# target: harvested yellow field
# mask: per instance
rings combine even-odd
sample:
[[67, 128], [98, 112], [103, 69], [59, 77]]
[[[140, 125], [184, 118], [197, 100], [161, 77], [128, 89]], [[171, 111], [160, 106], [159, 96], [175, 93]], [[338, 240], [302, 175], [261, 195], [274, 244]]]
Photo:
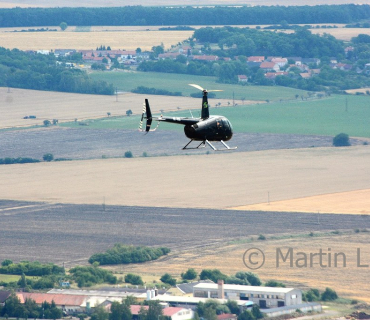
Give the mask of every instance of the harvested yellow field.
[[[38, 125], [42, 125], [44, 119], [58, 119], [59, 122], [72, 121], [76, 119], [80, 120], [106, 117], [108, 111], [113, 116], [125, 115], [127, 110], [131, 109], [134, 114], [141, 114], [143, 107], [144, 99], [149, 97], [152, 109], [154, 113], [158, 113], [163, 109], [165, 112], [177, 110], [177, 107], [189, 109], [199, 109], [199, 99], [187, 97], [177, 97], [153, 95], [141, 95], [127, 92], [118, 94], [118, 97], [112, 96], [80, 94], [55, 92], [6, 88], [0, 87], [0, 111], [2, 115], [0, 119], [0, 128]], [[214, 103], [220, 103], [227, 106], [228, 99], [214, 99]], [[37, 119], [23, 119], [23, 116], [36, 115]]]
[[[112, 267], [115, 271], [127, 273], [132, 272], [136, 274], [150, 275], [159, 277], [167, 272], [174, 276], [180, 278], [180, 274], [190, 268], [194, 268], [199, 272], [203, 269], [220, 269], [224, 274], [232, 275], [239, 271], [252, 271], [258, 274], [263, 282], [271, 279], [286, 282], [287, 286], [306, 288], [317, 288], [324, 291], [326, 287], [334, 288], [339, 296], [370, 302], [370, 285], [368, 279], [370, 260], [369, 233], [352, 233], [347, 235], [311, 237], [262, 241], [254, 240], [248, 243], [223, 245], [212, 245], [185, 250], [180, 253], [173, 252], [163, 261], [157, 261], [149, 263], [126, 266]], [[265, 254], [265, 264], [257, 270], [248, 269], [243, 262], [243, 255], [249, 248], [258, 248]], [[285, 256], [290, 248], [292, 248], [292, 268], [290, 264], [290, 256], [285, 263], [281, 258], [280, 252]], [[301, 251], [308, 256], [307, 264], [302, 260], [297, 263], [297, 259], [304, 256], [296, 254]], [[321, 248], [323, 254], [321, 263], [318, 255], [313, 257], [311, 266], [310, 253], [319, 253]], [[346, 264], [344, 267], [343, 256], [345, 256]], [[331, 259], [329, 263], [329, 253]]]
[[17, 48], [21, 50], [52, 50], [64, 48], [70, 48], [78, 50], [88, 50], [95, 49], [102, 45], [109, 46], [114, 50], [118, 49], [129, 50], [135, 50], [139, 47], [143, 50], [151, 50], [152, 47], [163, 44], [166, 49], [189, 38], [193, 33], [193, 31], [130, 31], [116, 32], [112, 31], [102, 32], [65, 32], [57, 31], [55, 32], [0, 32], [0, 40], [1, 46], [10, 49]]
[[[0, 194], [3, 199], [38, 201], [49, 201], [63, 203], [98, 204], [105, 198], [106, 204], [112, 205], [214, 208], [219, 209], [267, 202], [268, 195], [271, 201], [279, 201], [327, 194], [365, 189], [369, 189], [370, 163], [370, 148], [366, 146], [345, 148], [327, 148], [279, 150], [273, 150], [257, 152], [235, 152], [187, 156], [157, 157], [125, 159], [109, 159], [0, 166], [1, 185]], [[358, 207], [354, 204], [352, 208], [352, 213], [360, 213], [363, 209], [361, 201]], [[317, 205], [308, 208], [310, 212], [317, 212]], [[288, 211], [296, 211], [293, 205], [285, 209]], [[328, 205], [328, 214], [333, 209]], [[366, 192], [363, 197], [369, 197]]]
[[354, 89], [346, 90], [345, 89], [346, 93], [351, 94], [356, 94], [357, 92], [361, 93], [366, 94], [369, 92], [370, 92], [370, 88], [368, 87], [366, 88], [362, 88]]
[[316, 212], [338, 213], [339, 214], [343, 213], [348, 214], [363, 214], [370, 215], [370, 189], [340, 193], [336, 193], [316, 196], [289, 200], [284, 201], [268, 202], [252, 205], [236, 207], [230, 208], [235, 210], [270, 211], [278, 211], [282, 212], [286, 211], [303, 212], [311, 212], [316, 210]]
[[365, 34], [370, 35], [370, 29], [364, 28], [331, 28], [329, 29], [310, 29], [310, 30], [313, 34], [317, 34], [321, 35], [325, 33], [329, 34], [340, 40], [350, 41], [353, 37], [357, 37], [360, 34]]

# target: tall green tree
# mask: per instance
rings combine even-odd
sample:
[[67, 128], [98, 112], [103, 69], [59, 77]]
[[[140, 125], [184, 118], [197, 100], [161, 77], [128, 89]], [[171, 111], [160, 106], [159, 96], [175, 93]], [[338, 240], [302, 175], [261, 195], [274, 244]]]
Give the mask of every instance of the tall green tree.
[[151, 300], [153, 301], [149, 301], [149, 306], [147, 314], [145, 320], [156, 320], [160, 319], [161, 316], [163, 316], [163, 309], [159, 301], [157, 301]]
[[61, 24], [59, 25], [62, 31], [65, 31], [68, 27], [67, 23], [65, 22], [61, 22], [63, 23], [59, 23]]
[[[95, 308], [94, 312], [91, 316], [91, 320], [106, 320], [110, 319], [110, 315], [108, 311], [102, 306], [99, 306]], [[115, 303], [114, 301], [112, 304], [112, 306], [114, 302]], [[120, 320], [122, 319], [117, 319]]]
[[111, 306], [111, 312], [109, 315], [109, 320], [131, 320], [132, 318], [131, 309], [130, 311], [130, 306], [124, 302], [121, 303], [117, 302], [113, 302]]
[[194, 268], [189, 268], [186, 272], [181, 274], [182, 279], [185, 280], [194, 280], [198, 275]]

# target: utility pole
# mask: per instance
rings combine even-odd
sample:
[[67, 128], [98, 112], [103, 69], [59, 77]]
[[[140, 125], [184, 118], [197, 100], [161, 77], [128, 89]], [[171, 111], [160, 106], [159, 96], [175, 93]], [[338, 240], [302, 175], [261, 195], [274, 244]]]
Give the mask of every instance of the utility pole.
[[118, 89], [116, 86], [116, 102], [118, 102]]
[[320, 224], [320, 213], [318, 210], [317, 223], [319, 226]]

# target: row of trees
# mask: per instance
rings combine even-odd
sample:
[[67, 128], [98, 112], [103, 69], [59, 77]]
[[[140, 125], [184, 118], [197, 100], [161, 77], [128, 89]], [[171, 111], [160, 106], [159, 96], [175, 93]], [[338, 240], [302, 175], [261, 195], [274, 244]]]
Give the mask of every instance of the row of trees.
[[0, 274], [7, 274], [20, 275], [24, 274], [28, 276], [37, 276], [52, 275], [65, 274], [64, 268], [51, 263], [47, 264], [43, 264], [37, 261], [31, 262], [27, 261], [23, 261], [18, 263], [13, 263], [13, 261], [7, 259], [2, 261], [0, 269]]
[[118, 25], [218, 25], [274, 24], [278, 24], [283, 20], [295, 24], [326, 23], [350, 23], [370, 18], [370, 5], [353, 5], [342, 5], [298, 6], [265, 6], [221, 7], [223, 6], [198, 8], [192, 7], [151, 7], [135, 6], [104, 8], [26, 8], [0, 9], [0, 27], [43, 26], [58, 26], [62, 21], [69, 25], [85, 26]]
[[95, 81], [89, 78], [85, 72], [78, 69], [67, 69], [61, 65], [57, 65], [55, 55], [32, 54], [21, 51], [17, 49], [10, 50], [0, 47], [0, 86], [28, 89], [69, 92], [96, 94], [105, 94], [110, 95], [114, 94], [114, 89], [112, 84], [108, 84], [103, 81]]
[[[217, 28], [206, 27], [194, 31], [193, 38], [202, 43], [217, 43], [220, 49], [219, 51], [211, 50], [219, 56], [225, 56], [232, 57], [240, 55], [251, 56], [255, 55], [264, 56], [284, 56], [282, 57], [296, 56], [304, 58], [320, 58], [325, 56], [332, 57], [344, 56], [344, 50], [343, 43], [331, 35], [325, 34], [322, 36], [313, 34], [307, 29], [303, 27], [299, 28], [293, 33], [288, 34], [284, 33], [265, 32], [256, 29], [227, 27]], [[224, 50], [225, 46], [228, 50]]]
[[21, 157], [15, 158], [7, 157], [5, 158], [0, 158], [0, 165], [13, 164], [33, 163], [41, 162], [40, 161], [40, 160], [28, 157]]
[[150, 87], [140, 86], [132, 90], [131, 91], [131, 92], [141, 94], [161, 95], [176, 96], [182, 96], [182, 93], [180, 92], [172, 92], [164, 89], [148, 88]]
[[23, 305], [17, 296], [13, 293], [6, 301], [3, 307], [0, 306], [0, 316], [7, 318], [10, 317], [23, 318], [28, 319], [26, 318], [53, 319], [60, 319], [62, 316], [62, 310], [58, 308], [54, 302], [49, 303], [45, 301], [39, 307], [33, 299], [27, 299]]
[[115, 244], [113, 248], [109, 249], [104, 253], [98, 253], [91, 256], [88, 261], [92, 264], [97, 261], [100, 265], [115, 264], [120, 264], [139, 263], [158, 259], [160, 257], [169, 253], [171, 249], [164, 247], [154, 248], [142, 246], [131, 246], [120, 244]]
[[308, 290], [309, 291], [303, 293], [302, 299], [305, 301], [309, 302], [318, 301], [332, 301], [337, 299], [338, 297], [337, 293], [334, 290], [330, 288], [326, 288], [324, 292], [320, 293], [321, 292], [317, 289], [313, 289], [315, 288]]
[[106, 283], [113, 284], [117, 284], [117, 277], [110, 271], [97, 267], [97, 265], [92, 266], [77, 266], [69, 270], [70, 278], [77, 283], [78, 287], [89, 287], [96, 284]]

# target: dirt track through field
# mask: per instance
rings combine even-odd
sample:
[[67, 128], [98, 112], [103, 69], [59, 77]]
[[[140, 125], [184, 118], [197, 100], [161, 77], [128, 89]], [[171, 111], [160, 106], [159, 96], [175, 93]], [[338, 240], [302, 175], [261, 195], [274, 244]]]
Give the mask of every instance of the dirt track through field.
[[[273, 150], [257, 152], [221, 153], [186, 156], [108, 159], [0, 166], [0, 174], [2, 178], [0, 189], [1, 198], [6, 199], [71, 203], [101, 204], [104, 198], [107, 204], [141, 206], [216, 208], [218, 209], [263, 203], [268, 201], [272, 202], [356, 190], [369, 189], [370, 164], [368, 160], [370, 156], [370, 148], [366, 146], [344, 148], [327, 148], [280, 150]], [[360, 213], [364, 209], [354, 201], [351, 212]], [[315, 205], [307, 208], [309, 212], [316, 212], [319, 208]], [[286, 211], [296, 210], [292, 207]], [[332, 211], [329, 205], [328, 212]]]

